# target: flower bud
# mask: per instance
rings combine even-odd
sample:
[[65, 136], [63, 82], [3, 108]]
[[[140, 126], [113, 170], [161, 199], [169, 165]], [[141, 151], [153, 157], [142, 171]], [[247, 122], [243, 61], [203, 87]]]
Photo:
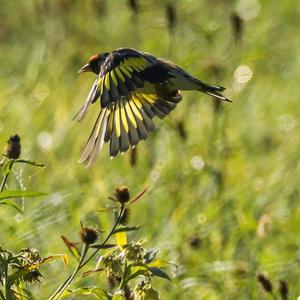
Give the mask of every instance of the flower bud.
[[80, 232], [80, 236], [83, 243], [87, 244], [91, 244], [95, 243], [98, 238], [98, 233], [97, 229], [93, 228], [94, 227], [89, 227], [83, 226]]
[[116, 188], [115, 192], [115, 196], [117, 201], [122, 204], [124, 204], [130, 200], [130, 195], [128, 187], [122, 186], [117, 188]]
[[17, 159], [20, 157], [21, 151], [20, 137], [16, 134], [16, 135], [10, 137], [5, 148], [5, 156], [10, 159]]

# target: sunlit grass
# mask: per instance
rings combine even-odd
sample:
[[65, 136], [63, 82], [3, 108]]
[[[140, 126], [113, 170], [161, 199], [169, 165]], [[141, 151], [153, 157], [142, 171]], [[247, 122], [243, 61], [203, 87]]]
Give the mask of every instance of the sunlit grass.
[[[31, 170], [18, 166], [9, 181], [10, 187], [25, 187], [49, 193], [47, 197], [26, 201], [24, 214], [20, 215], [8, 207], [1, 207], [1, 247], [17, 251], [23, 247], [34, 247], [43, 255], [66, 252], [59, 235], [76, 236], [80, 218], [92, 224], [99, 215], [101, 228], [107, 230], [111, 221], [107, 215], [96, 211], [107, 204], [106, 198], [117, 185], [128, 185], [134, 194], [149, 185], [149, 192], [132, 210], [130, 217], [134, 224], [141, 224], [143, 229], [130, 235], [136, 239], [147, 238], [149, 247], [161, 247], [161, 254], [179, 266], [177, 277], [171, 283], [157, 282], [166, 299], [212, 299], [257, 298], [261, 294], [255, 278], [255, 271], [267, 271], [274, 280], [287, 279], [295, 299], [299, 283], [299, 190], [299, 88], [298, 79], [300, 74], [298, 3], [291, 1], [274, 4], [261, 1], [257, 15], [245, 22], [241, 41], [235, 44], [229, 16], [243, 1], [177, 1], [177, 23], [170, 41], [164, 3], [160, 1], [141, 1], [139, 14], [135, 17], [125, 1], [55, 1], [7, 1], [0, 6], [0, 50], [1, 59], [0, 80], [0, 133], [3, 146], [10, 135], [17, 133], [22, 137], [23, 158], [46, 163], [46, 169]], [[172, 60], [205, 81], [225, 86], [232, 104], [224, 103], [216, 112], [213, 100], [202, 94], [187, 92], [175, 111], [163, 121], [156, 120], [157, 131], [137, 147], [137, 164], [134, 168], [129, 163], [130, 153], [108, 160], [108, 147], [104, 148], [95, 166], [89, 170], [77, 163], [82, 148], [89, 135], [98, 111], [98, 102], [92, 107], [86, 120], [79, 124], [70, 121], [88, 93], [94, 78], [93, 74], [78, 75], [77, 72], [90, 55], [126, 46], [134, 47]], [[60, 263], [55, 263], [44, 269], [45, 281], [33, 292], [37, 295], [50, 295], [64, 278]], [[251, 80], [241, 83], [234, 75], [239, 66], [247, 66], [252, 72]], [[270, 217], [263, 236], [257, 233], [264, 215]], [[185, 140], [179, 135], [176, 124], [182, 121], [186, 132]], [[199, 246], [193, 249], [188, 242], [195, 234], [200, 240]]]

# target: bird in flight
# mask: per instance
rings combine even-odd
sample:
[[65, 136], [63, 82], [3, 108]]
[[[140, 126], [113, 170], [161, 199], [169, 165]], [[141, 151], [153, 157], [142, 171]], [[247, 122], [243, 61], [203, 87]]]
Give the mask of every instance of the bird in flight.
[[79, 161], [91, 166], [96, 160], [104, 144], [109, 142], [109, 152], [111, 158], [120, 153], [124, 153], [131, 147], [136, 146], [140, 140], [146, 139], [149, 133], [155, 129], [152, 119], [156, 116], [163, 118], [171, 112], [182, 99], [181, 90], [196, 90], [207, 94], [221, 100], [232, 102], [220, 93], [226, 89], [220, 86], [207, 84], [194, 77], [173, 63], [144, 52], [129, 48], [120, 48], [112, 52], [93, 55], [85, 65], [78, 72], [92, 72], [98, 75], [85, 102], [73, 119], [80, 121], [86, 116], [89, 106], [99, 99], [100, 105], [100, 111], [92, 131], [85, 146]]

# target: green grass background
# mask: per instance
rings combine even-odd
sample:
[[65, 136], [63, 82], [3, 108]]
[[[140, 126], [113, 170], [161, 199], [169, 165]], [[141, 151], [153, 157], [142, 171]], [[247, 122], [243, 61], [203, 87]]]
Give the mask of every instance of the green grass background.
[[[10, 207], [1, 206], [1, 247], [18, 252], [22, 247], [35, 247], [42, 256], [67, 252], [59, 235], [66, 235], [72, 240], [77, 240], [80, 220], [108, 231], [113, 215], [96, 212], [110, 203], [107, 199], [117, 185], [127, 185], [134, 196], [147, 185], [150, 189], [144, 198], [133, 206], [130, 215], [130, 225], [142, 225], [140, 230], [129, 235], [130, 240], [145, 239], [147, 248], [161, 247], [160, 257], [177, 263], [178, 269], [172, 282], [154, 280], [164, 299], [268, 299], [258, 288], [255, 278], [255, 271], [267, 271], [274, 284], [281, 278], [288, 282], [293, 300], [300, 294], [300, 195], [300, 167], [299, 98], [300, 58], [299, 45], [300, 1], [259, 1], [191, 0], [171, 1], [177, 11], [176, 26], [172, 33], [168, 29], [165, 7], [167, 1], [139, 1], [141, 11], [135, 16], [126, 1], [19, 0], [15, 1], [2, 1], [0, 8], [0, 141], [3, 148], [9, 135], [17, 133], [22, 137], [22, 157], [47, 164], [47, 169], [38, 169], [28, 166], [15, 168], [13, 177], [8, 180], [9, 187], [43, 191], [49, 193], [46, 197], [26, 200], [23, 215], [18, 214]], [[227, 87], [226, 94], [233, 102], [217, 106], [211, 97], [195, 92], [184, 92], [184, 98], [175, 111], [162, 121], [156, 120], [157, 129], [149, 138], [137, 147], [137, 165], [130, 166], [130, 152], [109, 161], [106, 146], [94, 167], [89, 170], [76, 162], [98, 114], [98, 103], [91, 108], [88, 117], [80, 124], [70, 121], [87, 96], [94, 78], [93, 74], [77, 74], [78, 70], [92, 54], [109, 51], [121, 47], [132, 47], [170, 59], [206, 82]], [[41, 269], [45, 278], [33, 291], [37, 299], [46, 299], [63, 280], [76, 262], [72, 261], [66, 270], [59, 261]], [[241, 42], [235, 43], [230, 18], [235, 10], [246, 19]], [[250, 69], [253, 77], [242, 85], [234, 75], [239, 67], [245, 65]], [[199, 238], [199, 247], [192, 248], [189, 241], [195, 237]], [[179, 133], [178, 124], [183, 124], [186, 135], [184, 139]], [[105, 288], [104, 275], [95, 281]]]

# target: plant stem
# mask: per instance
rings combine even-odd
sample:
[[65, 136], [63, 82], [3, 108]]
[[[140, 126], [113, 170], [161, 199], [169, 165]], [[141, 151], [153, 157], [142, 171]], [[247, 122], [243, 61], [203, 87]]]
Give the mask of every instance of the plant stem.
[[12, 299], [11, 295], [11, 291], [8, 277], [8, 261], [6, 261], [5, 264], [4, 274], [4, 278], [5, 284], [4, 283], [5, 289], [5, 299], [10, 300]]
[[[109, 240], [113, 233], [120, 221], [123, 215], [125, 208], [123, 205], [120, 210], [119, 214], [113, 227], [108, 235], [102, 243], [101, 245], [105, 245], [108, 240]], [[99, 251], [101, 249], [96, 249], [90, 256], [82, 265], [82, 267], [86, 265]]]
[[[68, 287], [74, 279], [78, 272], [96, 255], [100, 249], [97, 249], [84, 261], [86, 254], [87, 254], [88, 246], [84, 245], [86, 246], [83, 251], [83, 253], [79, 262], [76, 269], [74, 271], [64, 282], [54, 293], [52, 296], [50, 296], [49, 300], [59, 299], [59, 298], [64, 292]], [[120, 221], [122, 217], [125, 210], [125, 206], [123, 204], [120, 209], [120, 211], [114, 225], [109, 233], [102, 243], [101, 245], [105, 245], [108, 240], [109, 240]]]
[[11, 162], [10, 167], [9, 165], [9, 169], [7, 173], [4, 177], [1, 184], [0, 188], [0, 192], [1, 192], [3, 191], [7, 180], [11, 170], [13, 166], [14, 162]]
[[59, 298], [67, 288], [73, 280], [80, 269], [82, 263], [87, 253], [89, 246], [86, 244], [84, 244], [83, 252], [81, 257], [76, 268], [70, 276], [65, 281], [54, 293], [49, 299], [51, 300], [54, 299], [59, 299]]

